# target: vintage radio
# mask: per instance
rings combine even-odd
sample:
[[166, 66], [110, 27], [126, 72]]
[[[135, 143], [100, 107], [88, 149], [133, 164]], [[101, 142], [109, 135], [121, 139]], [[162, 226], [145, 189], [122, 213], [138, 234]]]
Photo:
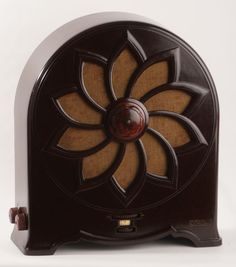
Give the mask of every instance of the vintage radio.
[[217, 176], [218, 154], [218, 105], [215, 87], [208, 70], [200, 58], [192, 48], [177, 36], [147, 19], [136, 15], [123, 13], [101, 13], [76, 19], [60, 28], [43, 41], [30, 58], [20, 79], [16, 94], [15, 105], [16, 205], [10, 209], [10, 219], [15, 225], [11, 240], [26, 254], [51, 254], [63, 243], [84, 240], [100, 243], [115, 244], [127, 244], [162, 238], [167, 236], [182, 237], [191, 240], [195, 246], [216, 246], [222, 244], [217, 229]]

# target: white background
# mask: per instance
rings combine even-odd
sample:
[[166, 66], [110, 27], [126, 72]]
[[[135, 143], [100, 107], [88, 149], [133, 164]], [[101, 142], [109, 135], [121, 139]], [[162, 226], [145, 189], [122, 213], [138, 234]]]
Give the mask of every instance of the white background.
[[[0, 141], [0, 266], [103, 266], [175, 266], [236, 266], [236, 178], [235, 171], [236, 159], [235, 155], [236, 147], [236, 122], [235, 118], [236, 98], [236, 1], [225, 0], [221, 1], [201, 0], [137, 0], [133, 1], [129, 0], [101, 0], [95, 1], [87, 0], [50, 0], [46, 1], [26, 0], [0, 0]], [[104, 11], [122, 11], [140, 14], [155, 20], [181, 37], [191, 45], [201, 56], [210, 70], [218, 90], [221, 113], [220, 138], [219, 199], [219, 230], [223, 240], [223, 246], [212, 248], [194, 248], [177, 242], [161, 241], [131, 247], [115, 248], [107, 248], [84, 245], [71, 246], [59, 249], [54, 256], [47, 256], [35, 257], [22, 255], [9, 238], [13, 227], [8, 221], [8, 208], [14, 205], [14, 158], [13, 113], [14, 97], [18, 81], [22, 70], [31, 53], [44, 38], [60, 26], [75, 18], [91, 13]]]

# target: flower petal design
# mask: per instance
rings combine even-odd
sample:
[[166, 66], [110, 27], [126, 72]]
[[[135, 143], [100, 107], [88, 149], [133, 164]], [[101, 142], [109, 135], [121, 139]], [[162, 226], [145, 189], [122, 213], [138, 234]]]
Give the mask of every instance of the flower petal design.
[[119, 46], [114, 51], [109, 61], [108, 68], [108, 78], [109, 82], [110, 90], [113, 96], [113, 99], [116, 100], [119, 98], [125, 97], [126, 92], [129, 81], [132, 76], [137, 69], [139, 65], [141, 65], [146, 59], [146, 55], [142, 48], [130, 31], [126, 31], [123, 37]]
[[87, 100], [91, 102], [97, 109], [105, 112], [107, 107], [110, 102], [110, 99], [107, 92], [105, 79], [107, 64], [107, 59], [102, 56], [95, 53], [75, 49], [76, 54], [75, 55], [75, 77], [74, 77], [77, 87], [81, 89], [84, 95], [86, 96]]
[[[54, 152], [59, 153], [64, 157], [76, 159], [78, 174], [78, 192], [91, 189], [99, 185], [109, 181], [121, 202], [126, 206], [136, 197], [147, 179], [151, 183], [177, 188], [178, 176], [178, 162], [176, 154], [181, 149], [188, 147], [194, 143], [207, 145], [207, 142], [195, 123], [180, 113], [191, 114], [203, 100], [207, 92], [204, 88], [185, 82], [178, 82], [180, 70], [179, 48], [161, 52], [147, 59], [146, 55], [141, 46], [131, 33], [127, 31], [118, 48], [114, 52], [112, 57], [108, 60], [102, 56], [90, 52], [76, 51], [75, 64], [75, 75], [74, 80], [76, 87], [71, 88], [67, 91], [63, 89], [63, 93], [54, 98], [54, 103], [66, 119], [63, 126], [59, 129], [50, 145], [50, 149]], [[147, 108], [149, 115], [149, 127], [141, 138], [133, 142], [121, 143], [113, 142], [110, 135], [106, 136], [103, 123], [107, 122], [106, 118], [107, 108], [119, 98], [127, 98], [131, 97], [140, 100]]]
[[172, 147], [176, 148], [184, 145], [190, 143], [194, 143], [194, 141], [199, 144], [203, 144], [207, 145], [207, 142], [202, 134], [196, 125], [191, 120], [184, 116], [173, 112], [162, 111], [149, 112], [150, 117], [149, 120], [149, 127], [154, 129], [163, 135], [168, 141]]
[[63, 115], [67, 117], [67, 119], [71, 120], [75, 122], [87, 124], [100, 124], [102, 121], [102, 113], [97, 111], [93, 106], [86, 101], [85, 100], [78, 92], [71, 92], [60, 97], [56, 99], [57, 106], [62, 113]]
[[141, 138], [141, 140], [144, 146], [147, 158], [147, 171], [148, 173], [160, 176], [165, 176], [167, 173], [167, 164], [168, 166], [166, 152], [163, 146], [159, 140], [152, 134], [148, 132], [146, 132]]
[[129, 48], [124, 48], [120, 53], [116, 59], [113, 64], [111, 74], [112, 72], [112, 83], [114, 92], [116, 96], [116, 98], [120, 98], [125, 96], [125, 92], [130, 78], [136, 69], [138, 65], [138, 63], [136, 59]]
[[99, 129], [94, 130], [82, 129], [74, 128], [69, 126], [60, 138], [58, 143], [57, 146], [65, 150], [72, 151], [84, 151], [92, 148], [98, 145], [104, 141], [105, 141], [106, 137], [106, 136], [103, 130]]
[[140, 100], [146, 107], [150, 111], [156, 111], [160, 110], [173, 112], [177, 113], [181, 113], [188, 114], [188, 116], [197, 110], [204, 100], [208, 93], [206, 89], [200, 86], [191, 83], [185, 82], [175, 82], [173, 83], [169, 83], [160, 87], [154, 89], [149, 92], [143, 96]]
[[167, 83], [168, 81], [168, 63], [167, 61], [164, 61], [153, 64], [143, 71], [143, 73], [139, 76], [132, 89], [132, 91], [131, 96], [136, 99], [139, 99], [145, 94], [152, 89]]
[[103, 66], [95, 63], [89, 62], [83, 62], [82, 67], [82, 80], [84, 87], [84, 88], [89, 96], [97, 103], [102, 107], [105, 108], [109, 105], [110, 101], [108, 97], [104, 78], [105, 74], [105, 70]]
[[161, 91], [160, 93], [156, 94], [148, 99], [144, 104], [148, 111], [162, 110], [174, 112], [179, 113], [183, 113], [188, 106], [191, 100], [191, 96], [186, 92], [182, 90], [171, 89], [169, 90]]
[[136, 70], [131, 79], [129, 83], [127, 88], [126, 97], [130, 96], [136, 99], [140, 99], [144, 95], [151, 90], [155, 88], [163, 85], [167, 83], [177, 81], [179, 76], [180, 69], [179, 58], [179, 48], [161, 52], [155, 55], [148, 59]]
[[151, 116], [149, 122], [149, 127], [153, 128], [154, 129], [163, 135], [168, 141], [171, 145], [171, 146], [175, 148], [186, 144], [190, 142], [191, 139], [187, 131], [179, 122], [174, 119], [170, 117], [162, 116]]
[[[178, 182], [178, 162], [177, 157], [174, 150], [165, 138], [158, 132], [150, 128], [148, 128], [145, 134], [143, 139], [147, 153], [147, 177], [156, 184], [163, 186], [171, 187], [177, 188]], [[156, 147], [157, 149], [152, 150], [152, 146]], [[161, 159], [158, 159], [158, 155], [162, 157]], [[149, 143], [150, 140], [152, 143]], [[162, 147], [160, 150], [160, 146]], [[154, 141], [157, 143], [152, 142]]]
[[83, 178], [84, 180], [88, 179], [92, 179], [97, 177], [103, 174], [104, 173], [111, 167], [115, 160], [118, 154], [119, 150], [120, 147], [118, 143], [114, 142], [110, 142], [109, 144], [102, 149], [97, 152], [93, 154], [83, 158], [82, 167], [82, 172]]
[[136, 176], [139, 169], [139, 157], [138, 150], [135, 144], [136, 143], [127, 143], [126, 146], [125, 153], [122, 161], [120, 165], [114, 174], [113, 177], [116, 182], [121, 189], [125, 192], [134, 180]]

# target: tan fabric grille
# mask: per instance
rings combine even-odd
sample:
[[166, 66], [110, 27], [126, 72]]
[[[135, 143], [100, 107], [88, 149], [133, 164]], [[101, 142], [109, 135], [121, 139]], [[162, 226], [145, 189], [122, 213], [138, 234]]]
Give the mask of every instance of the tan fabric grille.
[[115, 159], [117, 155], [119, 147], [119, 143], [111, 142], [106, 146], [102, 149], [95, 153], [87, 157], [83, 158], [83, 166], [82, 168], [84, 179], [90, 179], [95, 177], [105, 172], [111, 166]]
[[132, 90], [131, 95], [134, 98], [139, 99], [146, 93], [155, 88], [168, 82], [168, 62], [164, 61], [158, 63], [156, 63], [150, 66], [145, 70], [143, 72], [139, 77], [136, 82]]
[[109, 98], [108, 98], [105, 84], [104, 79], [104, 69], [102, 66], [92, 63], [85, 62], [83, 65], [83, 69], [82, 76], [85, 87], [87, 91], [91, 98], [101, 106], [105, 108], [109, 105]]
[[120, 187], [124, 190], [126, 190], [133, 181], [135, 178], [138, 170], [139, 164], [139, 157], [137, 148], [135, 144], [133, 143], [129, 143], [126, 145], [126, 149], [125, 154], [121, 163], [117, 170], [113, 176]]
[[163, 91], [153, 96], [144, 103], [148, 111], [161, 110], [170, 111], [178, 113], [183, 113], [186, 108], [189, 104], [191, 100], [191, 96], [187, 93], [182, 90], [176, 90], [173, 89], [169, 90]]
[[73, 128], [68, 128], [64, 133], [60, 139], [58, 143], [58, 146], [66, 150], [76, 151], [80, 151], [89, 149], [97, 145], [103, 141], [105, 140], [106, 136], [103, 130], [89, 130]]
[[136, 60], [132, 54], [129, 49], [124, 49], [117, 58], [113, 66], [112, 73], [112, 81], [114, 90], [117, 98], [119, 98], [124, 97], [125, 93], [129, 80], [131, 76], [135, 70], [137, 68], [138, 64]]
[[145, 133], [141, 139], [145, 148], [146, 153], [147, 157], [147, 172], [151, 174], [164, 176], [166, 174], [167, 168], [167, 158], [166, 153], [163, 147], [156, 137], [155, 139], [155, 137], [151, 134], [147, 133]]
[[184, 127], [177, 121], [176, 120], [169, 117], [163, 116], [151, 116], [149, 119], [149, 127], [153, 128], [154, 129], [160, 133], [168, 140], [172, 147], [178, 147], [187, 143], [190, 142], [190, 137], [188, 133]]
[[[95, 109], [84, 100], [77, 92], [64, 95], [57, 100], [65, 114], [77, 122], [92, 124], [100, 124], [102, 120], [102, 114]], [[96, 146], [105, 140], [106, 136], [103, 130], [89, 130], [73, 128], [71, 127], [66, 130], [59, 141], [58, 146], [64, 149], [72, 151], [81, 151], [89, 149]], [[119, 143], [112, 142], [104, 148], [93, 154], [83, 158], [82, 169], [84, 179], [92, 179], [102, 174], [111, 167], [115, 160], [119, 149]], [[82, 76], [85, 87], [88, 93], [93, 100], [101, 106], [105, 108], [109, 105], [109, 101], [104, 80], [104, 69], [102, 66], [88, 62], [84, 62], [83, 67]], [[182, 113], [187, 107], [191, 100], [191, 96], [183, 90], [179, 89], [170, 89], [159, 93], [150, 98], [144, 103], [148, 111], [159, 110], [165, 110], [178, 113]], [[130, 78], [139, 65], [130, 50], [127, 48], [122, 51], [114, 62], [112, 76], [112, 81], [115, 93], [117, 98], [124, 97]], [[149, 66], [139, 77], [135, 83], [131, 92], [131, 97], [138, 99], [151, 90], [168, 82], [168, 61], [162, 61]], [[148, 126], [154, 129], [163, 135], [174, 148], [185, 144], [190, 141], [190, 137], [184, 127], [177, 121], [171, 118], [164, 116], [151, 116]], [[158, 139], [151, 134], [147, 132], [141, 137], [147, 156], [147, 172], [158, 175], [164, 176], [167, 172], [167, 155], [165, 149]], [[125, 154], [119, 166], [113, 176], [118, 185], [125, 191], [133, 182], [138, 172], [140, 161], [139, 153], [135, 143], [127, 143]]]
[[81, 123], [96, 124], [100, 124], [102, 119], [102, 117], [101, 113], [96, 110], [85, 101], [78, 93], [74, 92], [72, 93], [66, 94], [58, 99], [57, 101], [64, 113], [72, 119], [76, 121]]

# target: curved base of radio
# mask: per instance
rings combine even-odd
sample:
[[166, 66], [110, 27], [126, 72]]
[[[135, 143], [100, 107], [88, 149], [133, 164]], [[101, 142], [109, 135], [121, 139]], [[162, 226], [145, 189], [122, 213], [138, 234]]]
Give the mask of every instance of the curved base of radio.
[[11, 236], [12, 240], [19, 249], [26, 255], [50, 255], [54, 254], [57, 248], [65, 244], [72, 243], [76, 243], [82, 240], [93, 243], [105, 245], [134, 245], [139, 243], [161, 239], [170, 236], [177, 239], [182, 238], [189, 240], [196, 247], [203, 247], [218, 246], [222, 244], [222, 239], [219, 237], [217, 229], [213, 227], [203, 227], [203, 229], [196, 227], [182, 227], [172, 226], [167, 230], [160, 232], [154, 233], [137, 238], [122, 240], [108, 237], [98, 236], [82, 231], [80, 233], [80, 237], [75, 238], [74, 240], [70, 240], [62, 242], [46, 242], [44, 239], [44, 242], [28, 240], [25, 244], [22, 241], [22, 232], [15, 229], [14, 230]]

